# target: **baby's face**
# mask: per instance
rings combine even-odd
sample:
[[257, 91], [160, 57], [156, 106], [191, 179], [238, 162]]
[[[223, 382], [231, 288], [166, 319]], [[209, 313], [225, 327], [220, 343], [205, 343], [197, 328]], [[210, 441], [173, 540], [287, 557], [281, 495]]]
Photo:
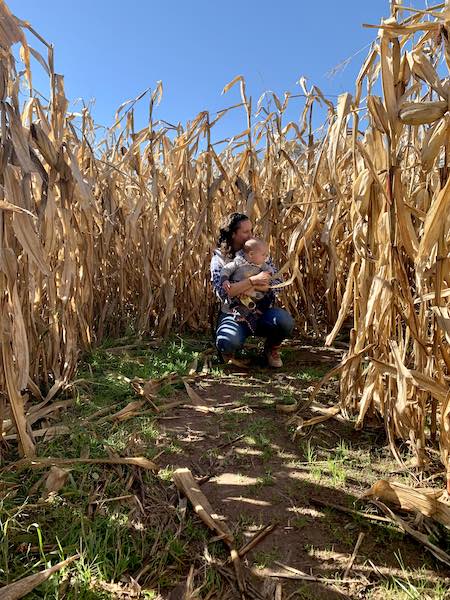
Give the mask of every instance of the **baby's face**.
[[261, 266], [267, 261], [268, 257], [268, 252], [267, 248], [262, 246], [262, 247], [256, 249], [251, 251], [248, 254], [249, 261], [256, 265]]

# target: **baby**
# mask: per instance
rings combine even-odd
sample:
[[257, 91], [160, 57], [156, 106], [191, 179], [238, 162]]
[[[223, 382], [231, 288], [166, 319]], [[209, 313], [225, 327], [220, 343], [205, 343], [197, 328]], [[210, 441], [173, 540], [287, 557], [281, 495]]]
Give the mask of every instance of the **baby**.
[[[228, 292], [230, 288], [230, 284], [234, 282], [238, 282], [258, 274], [263, 271], [273, 274], [274, 270], [268, 261], [268, 248], [266, 243], [259, 239], [255, 238], [251, 238], [245, 242], [243, 249], [237, 253], [233, 261], [226, 264], [221, 271], [221, 283], [224, 290]], [[253, 333], [255, 327], [258, 314], [258, 301], [263, 299], [266, 293], [255, 289], [252, 289], [245, 294], [232, 299], [230, 306], [236, 312], [247, 322]]]

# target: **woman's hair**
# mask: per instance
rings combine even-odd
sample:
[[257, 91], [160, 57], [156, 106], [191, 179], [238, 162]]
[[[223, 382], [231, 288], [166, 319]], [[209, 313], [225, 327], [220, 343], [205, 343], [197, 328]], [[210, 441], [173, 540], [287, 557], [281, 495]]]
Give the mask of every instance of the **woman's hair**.
[[224, 221], [220, 230], [217, 246], [226, 257], [234, 258], [234, 252], [232, 246], [232, 235], [239, 229], [240, 223], [249, 219], [249, 217], [242, 213], [231, 213]]

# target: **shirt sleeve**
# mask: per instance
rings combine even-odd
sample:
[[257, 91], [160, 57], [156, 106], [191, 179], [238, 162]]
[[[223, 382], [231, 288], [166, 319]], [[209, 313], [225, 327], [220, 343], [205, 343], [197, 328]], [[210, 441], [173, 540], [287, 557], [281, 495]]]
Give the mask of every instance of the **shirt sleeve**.
[[236, 261], [231, 261], [222, 267], [220, 274], [221, 283], [222, 283], [227, 280], [230, 280], [231, 277], [236, 270], [237, 266], [235, 262]]
[[221, 272], [223, 265], [224, 267], [223, 261], [220, 257], [214, 254], [211, 260], [210, 270], [211, 274], [211, 281], [213, 289], [215, 294], [221, 301], [225, 302], [228, 298], [227, 293], [223, 290], [221, 282]]

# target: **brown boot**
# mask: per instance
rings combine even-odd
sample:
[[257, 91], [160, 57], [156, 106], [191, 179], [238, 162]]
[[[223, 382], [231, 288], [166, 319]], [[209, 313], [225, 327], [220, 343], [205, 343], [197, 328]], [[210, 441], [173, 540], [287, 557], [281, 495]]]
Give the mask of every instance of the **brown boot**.
[[280, 350], [281, 346], [277, 345], [278, 346], [266, 346], [265, 353], [268, 365], [273, 368], [282, 368], [283, 364], [280, 354]]

